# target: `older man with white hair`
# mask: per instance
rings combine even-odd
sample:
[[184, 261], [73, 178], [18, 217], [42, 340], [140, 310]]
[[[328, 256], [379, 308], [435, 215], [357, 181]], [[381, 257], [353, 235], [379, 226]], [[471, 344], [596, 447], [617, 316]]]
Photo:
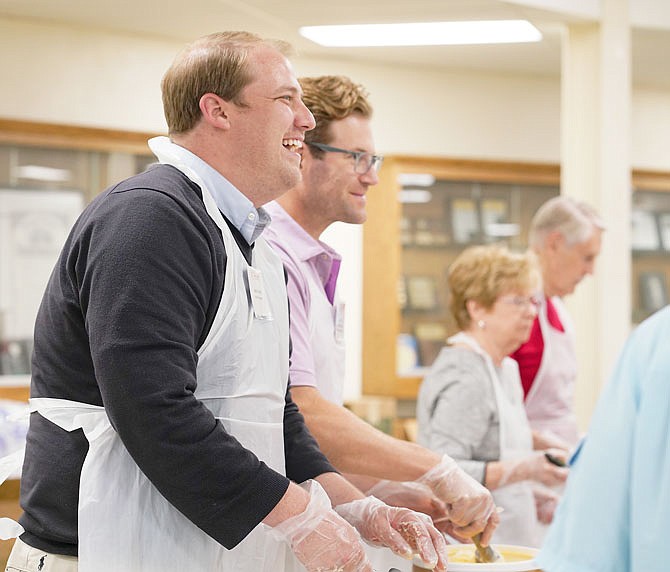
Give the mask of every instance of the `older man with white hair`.
[[577, 285], [589, 274], [593, 274], [596, 259], [600, 251], [603, 222], [591, 205], [560, 195], [551, 199], [542, 205], [533, 218], [529, 233], [529, 246], [537, 255], [542, 273], [543, 289], [542, 303], [528, 340], [511, 356], [518, 362], [524, 391], [526, 411], [534, 433], [535, 445], [540, 448], [561, 445], [569, 449], [578, 441], [578, 431], [574, 406], [574, 390], [577, 368], [572, 322], [562, 302], [563, 297], [574, 292]]

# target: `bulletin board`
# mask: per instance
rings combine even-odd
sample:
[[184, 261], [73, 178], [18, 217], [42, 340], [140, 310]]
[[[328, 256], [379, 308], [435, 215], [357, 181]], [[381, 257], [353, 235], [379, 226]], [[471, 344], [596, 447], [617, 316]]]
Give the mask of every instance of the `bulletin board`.
[[15, 387], [29, 384], [34, 323], [46, 284], [63, 245], [74, 222], [84, 207], [84, 197], [81, 191], [0, 189], [0, 387]]

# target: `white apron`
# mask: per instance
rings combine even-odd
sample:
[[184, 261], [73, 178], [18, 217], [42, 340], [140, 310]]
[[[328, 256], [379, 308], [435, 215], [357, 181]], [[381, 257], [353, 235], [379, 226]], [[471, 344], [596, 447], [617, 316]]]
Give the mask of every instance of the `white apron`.
[[[505, 461], [524, 458], [532, 453], [532, 436], [523, 405], [523, 392], [516, 362], [509, 357], [503, 358], [500, 376], [490, 357], [472, 337], [461, 332], [446, 340], [451, 344], [463, 344], [468, 346], [484, 358], [494, 391], [499, 414], [500, 430], [500, 460]], [[533, 492], [529, 481], [522, 481], [501, 487], [491, 492], [497, 505], [505, 509], [500, 514], [500, 523], [493, 536], [493, 543], [521, 545], [534, 547], [538, 545], [538, 523]]]
[[[134, 462], [111, 425], [102, 407], [56, 399], [32, 399], [31, 408], [67, 430], [83, 428], [90, 445], [82, 470], [79, 495], [79, 572], [155, 572], [178, 571], [283, 572], [285, 545], [273, 539], [260, 523], [235, 549], [227, 550], [188, 520], [159, 493]], [[283, 423], [285, 387], [288, 376], [288, 322], [287, 299], [282, 265], [278, 257], [262, 239], [257, 240], [253, 252], [253, 267], [261, 271], [272, 319], [255, 319], [248, 291], [248, 266], [216, 204], [200, 179], [186, 167], [174, 164], [201, 187], [207, 212], [221, 230], [227, 255], [224, 293], [210, 331], [198, 354], [196, 395], [232, 435], [276, 471], [285, 474]], [[157, 153], [162, 162], [171, 163], [169, 153]]]
[[544, 346], [540, 367], [526, 398], [525, 407], [532, 430], [552, 434], [563, 439], [571, 446], [575, 446], [579, 438], [574, 403], [574, 392], [577, 373], [577, 364], [573, 330], [571, 320], [559, 297], [553, 297], [552, 300], [565, 331], [561, 332], [549, 325], [546, 313], [546, 303], [544, 299], [538, 314], [538, 318]]
[[[25, 448], [24, 447], [0, 459], [0, 485], [12, 475], [17, 473], [22, 467], [24, 458]], [[7, 540], [16, 538], [22, 534], [25, 530], [18, 523], [11, 519], [0, 515], [0, 540]]]
[[309, 315], [309, 340], [314, 352], [312, 352], [318, 389], [322, 396], [329, 401], [338, 405], [343, 405], [344, 380], [345, 372], [344, 323], [344, 304], [340, 301], [336, 291], [333, 304], [330, 303], [325, 293], [323, 285], [314, 278], [311, 273], [307, 273], [307, 283], [310, 293], [311, 304]]

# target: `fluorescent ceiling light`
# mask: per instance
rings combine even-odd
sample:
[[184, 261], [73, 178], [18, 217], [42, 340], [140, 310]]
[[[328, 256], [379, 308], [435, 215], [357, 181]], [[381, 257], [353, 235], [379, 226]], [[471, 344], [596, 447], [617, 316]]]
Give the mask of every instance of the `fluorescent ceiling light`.
[[62, 183], [70, 180], [71, 174], [69, 170], [36, 165], [24, 165], [16, 168], [15, 174], [18, 179], [28, 179], [41, 181]]
[[435, 182], [435, 178], [432, 174], [422, 173], [400, 173], [397, 178], [398, 183], [402, 186], [432, 186]]
[[486, 232], [488, 236], [495, 237], [502, 237], [500, 238], [517, 236], [520, 231], [519, 225], [515, 223], [491, 223], [486, 226]]
[[432, 200], [432, 194], [429, 190], [423, 189], [404, 189], [399, 191], [398, 199], [402, 203], [408, 203], [412, 204], [427, 203]]
[[329, 47], [345, 47], [447, 45], [510, 43], [533, 42], [542, 40], [542, 34], [527, 20], [500, 20], [498, 21], [464, 21], [413, 23], [342, 25], [318, 26], [301, 27], [299, 31], [301, 35], [321, 45]]

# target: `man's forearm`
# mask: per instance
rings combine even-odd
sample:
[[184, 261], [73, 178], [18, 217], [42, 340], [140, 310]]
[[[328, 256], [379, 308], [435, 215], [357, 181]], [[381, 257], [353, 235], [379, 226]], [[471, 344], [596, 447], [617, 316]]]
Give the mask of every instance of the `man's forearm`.
[[351, 473], [344, 473], [344, 477], [351, 483], [360, 490], [365, 493], [375, 485], [384, 479], [359, 474]]
[[292, 481], [281, 499], [262, 521], [269, 526], [275, 526], [287, 519], [302, 513], [308, 505], [310, 496], [309, 493], [304, 490]]
[[332, 403], [323, 398], [316, 388], [304, 386], [298, 386], [291, 389], [293, 400], [297, 403], [309, 429], [332, 464], [340, 471], [384, 479], [407, 481], [414, 481], [440, 462], [440, 455], [413, 443], [394, 438], [376, 429], [345, 408]]
[[336, 506], [366, 497], [362, 492], [341, 475], [338, 473], [325, 473], [315, 478], [322, 486], [327, 493], [333, 506]]

